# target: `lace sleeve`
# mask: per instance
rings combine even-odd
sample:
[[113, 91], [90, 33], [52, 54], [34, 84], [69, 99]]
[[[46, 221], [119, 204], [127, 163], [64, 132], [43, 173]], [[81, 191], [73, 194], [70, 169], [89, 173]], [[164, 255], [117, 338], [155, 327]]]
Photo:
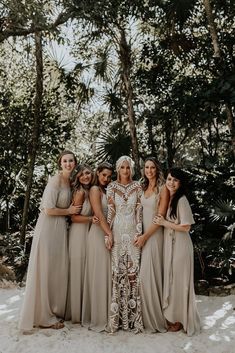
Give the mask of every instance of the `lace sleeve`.
[[136, 236], [138, 236], [142, 234], [142, 208], [141, 201], [142, 189], [140, 185], [137, 185], [137, 194], [136, 211]]
[[108, 185], [107, 192], [107, 199], [108, 207], [107, 222], [109, 225], [111, 229], [112, 227], [112, 226], [116, 211], [115, 208], [114, 191], [114, 187], [113, 189], [112, 183]]

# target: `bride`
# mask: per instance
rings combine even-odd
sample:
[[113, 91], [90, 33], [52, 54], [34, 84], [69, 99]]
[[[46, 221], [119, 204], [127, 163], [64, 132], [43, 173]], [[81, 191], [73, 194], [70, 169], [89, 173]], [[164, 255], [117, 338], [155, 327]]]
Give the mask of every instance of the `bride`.
[[144, 330], [143, 329], [140, 295], [139, 268], [140, 270], [140, 249], [134, 246], [134, 241], [142, 232], [142, 213], [140, 196], [142, 192], [140, 184], [132, 179], [134, 171], [134, 162], [129, 156], [121, 156], [116, 163], [117, 180], [109, 184], [107, 191], [108, 209], [108, 223], [112, 229], [113, 239], [113, 246], [111, 255], [112, 269], [112, 292], [110, 312], [108, 326], [108, 330], [112, 333], [116, 331], [120, 328], [124, 330], [130, 330], [136, 333]]

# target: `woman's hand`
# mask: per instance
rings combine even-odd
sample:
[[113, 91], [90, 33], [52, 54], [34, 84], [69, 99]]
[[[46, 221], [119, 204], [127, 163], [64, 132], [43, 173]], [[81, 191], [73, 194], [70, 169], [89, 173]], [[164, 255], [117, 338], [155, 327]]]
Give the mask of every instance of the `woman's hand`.
[[137, 248], [142, 248], [145, 244], [146, 243], [146, 239], [145, 235], [139, 235], [141, 236], [136, 236], [134, 242], [134, 246], [139, 247]]
[[91, 222], [94, 224], [99, 224], [100, 222], [99, 218], [96, 216], [92, 216]]
[[75, 205], [71, 204], [68, 209], [68, 214], [70, 215], [79, 214], [81, 212], [82, 206], [83, 205]]
[[105, 235], [105, 245], [108, 250], [112, 250], [111, 249], [113, 245], [113, 239], [112, 234], [108, 235]]
[[162, 215], [158, 215], [154, 217], [153, 223], [156, 224], [163, 226], [164, 226], [166, 221]]

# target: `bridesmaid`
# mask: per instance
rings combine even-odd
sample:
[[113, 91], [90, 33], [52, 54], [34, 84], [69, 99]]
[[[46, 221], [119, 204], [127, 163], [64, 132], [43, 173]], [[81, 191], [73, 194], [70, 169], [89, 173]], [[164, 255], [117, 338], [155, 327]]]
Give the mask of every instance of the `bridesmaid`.
[[165, 184], [164, 177], [156, 158], [152, 157], [148, 157], [145, 161], [144, 166], [144, 170], [143, 193], [141, 197], [141, 202], [143, 210], [143, 235], [138, 238], [135, 243], [137, 246], [142, 247], [141, 264], [140, 270], [141, 292], [142, 311], [144, 326], [145, 330], [149, 332], [166, 332], [166, 324], [162, 310], [163, 274], [163, 229], [160, 225], [153, 224], [154, 217], [158, 214], [165, 216], [169, 200], [169, 192], [164, 184]]
[[109, 163], [104, 162], [99, 165], [95, 173], [94, 181], [89, 193], [90, 201], [94, 214], [99, 220], [99, 224], [92, 224], [87, 237], [87, 253], [85, 273], [83, 316], [82, 324], [95, 331], [99, 332], [104, 331], [107, 323], [111, 296], [111, 264], [110, 251], [112, 244], [112, 232], [106, 220], [107, 214], [107, 209], [106, 188], [111, 179], [113, 169]]
[[69, 268], [69, 282], [66, 315], [66, 321], [71, 319], [72, 323], [81, 323], [82, 315], [83, 295], [84, 277], [86, 253], [86, 240], [90, 225], [92, 222], [96, 222], [96, 217], [91, 217], [91, 207], [89, 199], [89, 191], [93, 175], [90, 166], [83, 164], [78, 166], [74, 179], [73, 186], [73, 204], [80, 207], [81, 211], [79, 215], [73, 215], [71, 218], [72, 223], [69, 232], [69, 259], [70, 263]]
[[189, 233], [190, 228], [194, 221], [191, 209], [188, 201], [186, 197], [185, 184], [185, 175], [180, 169], [174, 168], [169, 171], [166, 182], [166, 185], [170, 193], [170, 201], [166, 219], [162, 216], [155, 217], [157, 224], [164, 226], [164, 278], [163, 301], [163, 306], [164, 314], [169, 326], [168, 330], [174, 332], [179, 330], [183, 327], [184, 331], [190, 336], [200, 332], [200, 320], [196, 305], [194, 287], [194, 264], [193, 245]]
[[49, 179], [49, 181], [44, 191], [40, 207], [41, 211], [35, 228], [30, 257], [29, 262], [24, 300], [19, 323], [19, 328], [23, 330], [30, 330], [34, 327], [39, 327], [59, 329], [65, 326], [60, 320], [64, 318], [65, 313], [68, 273], [67, 225], [65, 216], [78, 213], [80, 211], [79, 206], [71, 205], [70, 176], [76, 164], [76, 156], [70, 151], [64, 151], [59, 155], [58, 164], [61, 169], [59, 173]]

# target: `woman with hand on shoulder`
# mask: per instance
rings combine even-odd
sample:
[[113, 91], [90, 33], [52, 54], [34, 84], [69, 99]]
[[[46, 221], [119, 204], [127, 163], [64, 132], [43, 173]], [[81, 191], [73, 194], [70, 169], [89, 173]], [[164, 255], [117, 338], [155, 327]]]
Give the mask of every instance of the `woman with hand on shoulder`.
[[48, 183], [44, 191], [40, 207], [41, 211], [35, 228], [30, 256], [28, 270], [24, 300], [22, 310], [20, 317], [19, 328], [23, 330], [30, 330], [34, 327], [39, 327], [59, 329], [65, 326], [60, 319], [64, 319], [65, 313], [68, 276], [68, 257], [66, 216], [76, 214], [80, 211], [80, 206], [70, 205], [71, 201], [70, 176], [76, 164], [76, 156], [70, 151], [65, 151], [60, 154], [58, 164], [61, 169], [59, 173], [49, 179]]
[[162, 308], [163, 282], [163, 227], [159, 225], [154, 224], [154, 217], [158, 214], [165, 216], [166, 214], [169, 201], [169, 192], [166, 187], [164, 177], [156, 158], [152, 157], [148, 157], [145, 161], [144, 166], [144, 172], [143, 193], [141, 197], [141, 202], [143, 210], [143, 235], [136, 240], [135, 245], [142, 248], [140, 274], [142, 311], [145, 330], [153, 333], [158, 332], [166, 332], [166, 324], [163, 313]]
[[90, 201], [94, 215], [100, 220], [98, 224], [92, 224], [87, 237], [87, 252], [85, 274], [83, 311], [82, 320], [82, 324], [95, 331], [99, 332], [104, 331], [107, 324], [111, 295], [111, 261], [110, 252], [112, 245], [112, 232], [107, 222], [107, 210], [106, 187], [110, 183], [113, 169], [110, 163], [104, 162], [99, 165], [96, 170], [93, 185], [90, 190], [89, 195]]
[[166, 185], [170, 193], [170, 201], [167, 213], [166, 219], [161, 216], [156, 217], [156, 223], [160, 225], [164, 226], [164, 277], [163, 300], [163, 305], [164, 315], [167, 320], [169, 326], [168, 330], [174, 332], [183, 328], [186, 333], [190, 336], [200, 332], [200, 320], [196, 305], [194, 286], [194, 264], [193, 245], [189, 233], [190, 228], [194, 221], [191, 209], [186, 195], [185, 184], [185, 175], [179, 168], [172, 168], [167, 175]]
[[80, 207], [80, 214], [71, 216], [72, 223], [69, 232], [69, 259], [70, 263], [69, 268], [69, 283], [66, 316], [67, 320], [71, 319], [72, 323], [81, 323], [82, 314], [84, 279], [87, 235], [89, 230], [90, 224], [99, 220], [92, 216], [91, 207], [89, 199], [89, 191], [93, 175], [90, 166], [85, 164], [83, 164], [78, 166], [74, 177], [73, 188], [73, 204]]

